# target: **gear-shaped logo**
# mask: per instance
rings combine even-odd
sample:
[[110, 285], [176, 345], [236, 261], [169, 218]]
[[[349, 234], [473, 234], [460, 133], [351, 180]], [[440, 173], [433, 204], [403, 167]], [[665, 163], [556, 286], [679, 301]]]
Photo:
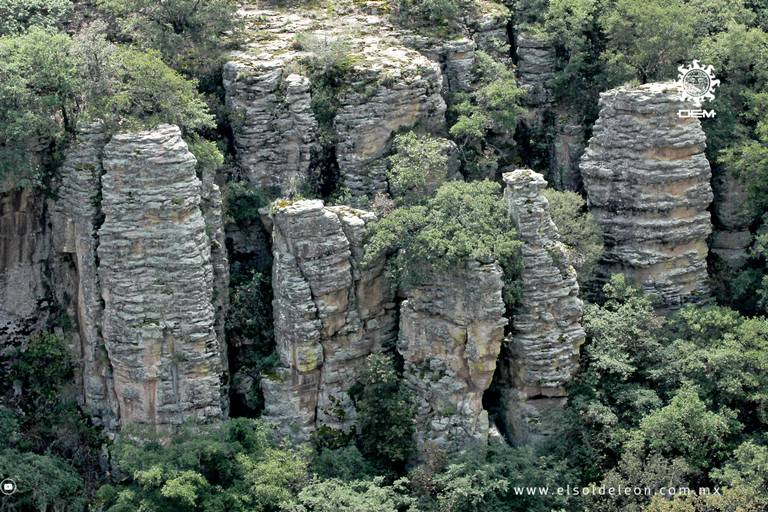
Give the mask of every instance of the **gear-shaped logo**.
[[700, 107], [704, 101], [711, 101], [715, 99], [714, 90], [721, 82], [715, 78], [713, 65], [702, 66], [698, 60], [693, 60], [691, 66], [678, 66], [679, 75], [678, 80], [681, 85], [681, 101], [691, 101], [695, 106]]

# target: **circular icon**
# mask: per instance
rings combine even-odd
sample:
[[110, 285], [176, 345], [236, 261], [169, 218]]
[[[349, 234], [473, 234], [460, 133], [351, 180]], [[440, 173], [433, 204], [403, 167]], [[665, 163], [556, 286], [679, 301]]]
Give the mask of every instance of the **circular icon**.
[[710, 89], [711, 80], [708, 74], [704, 70], [695, 68], [685, 73], [682, 79], [683, 86], [686, 93], [690, 96], [699, 98], [705, 96]]
[[0, 491], [5, 495], [11, 495], [16, 492], [17, 488], [15, 481], [9, 478], [0, 482]]

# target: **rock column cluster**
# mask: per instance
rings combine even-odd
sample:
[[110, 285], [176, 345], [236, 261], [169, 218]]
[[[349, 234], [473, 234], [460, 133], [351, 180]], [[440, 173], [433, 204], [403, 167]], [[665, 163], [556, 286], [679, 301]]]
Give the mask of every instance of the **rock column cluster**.
[[707, 238], [711, 231], [710, 215], [707, 209], [714, 198], [710, 186], [711, 170], [705, 155], [705, 135], [698, 120], [678, 117], [678, 111], [687, 107], [680, 101], [678, 85], [670, 83], [656, 83], [633, 87], [621, 87], [601, 94], [599, 118], [595, 124], [592, 138], [580, 164], [590, 209], [601, 225], [605, 243], [605, 252], [600, 268], [603, 278], [612, 273], [624, 273], [658, 298], [662, 307], [675, 308], [687, 302], [696, 302], [707, 295]]

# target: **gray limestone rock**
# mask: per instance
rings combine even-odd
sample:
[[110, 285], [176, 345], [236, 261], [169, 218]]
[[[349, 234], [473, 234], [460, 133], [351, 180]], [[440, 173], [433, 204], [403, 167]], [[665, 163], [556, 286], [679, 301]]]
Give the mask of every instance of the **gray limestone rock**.
[[722, 172], [714, 177], [712, 181], [714, 195], [713, 210], [713, 218], [714, 230], [710, 245], [711, 251], [723, 260], [732, 268], [738, 269], [744, 266], [748, 260], [748, 249], [752, 242], [752, 235], [749, 228], [753, 220], [754, 213], [751, 208], [747, 192], [736, 177], [726, 172]]
[[[444, 131], [445, 103], [441, 95], [443, 81], [439, 66], [417, 52], [403, 46], [396, 36], [397, 32], [384, 18], [353, 13], [334, 17], [298, 11], [246, 11], [246, 16], [255, 19], [255, 38], [244, 51], [234, 53], [223, 69], [227, 105], [232, 109], [235, 141], [239, 165], [246, 179], [261, 187], [277, 187], [283, 195], [294, 192], [308, 182], [320, 145], [332, 139], [340, 176], [340, 185], [349, 189], [353, 196], [368, 196], [386, 190], [386, 161], [392, 137], [399, 131], [419, 126], [429, 132]], [[335, 114], [323, 129], [332, 133], [322, 135], [311, 102], [326, 102], [330, 99], [318, 96], [313, 99], [310, 79], [313, 75], [307, 64], [313, 58], [329, 65], [336, 59], [349, 59], [351, 63], [335, 88]]]
[[712, 229], [707, 209], [713, 198], [710, 182], [710, 166], [704, 154], [705, 135], [698, 120], [678, 118], [678, 109], [686, 108], [680, 100], [677, 85], [672, 83], [657, 83], [633, 87], [621, 87], [601, 94], [599, 118], [595, 124], [592, 137], [580, 165], [590, 209], [601, 225], [606, 248], [599, 272], [604, 277], [612, 273], [625, 273], [646, 291], [659, 297], [662, 307], [675, 308], [687, 302], [695, 302], [708, 295], [707, 274], [707, 239]]
[[489, 433], [488, 413], [483, 409], [482, 398], [492, 381], [507, 321], [504, 317], [505, 310], [502, 295], [502, 272], [498, 264], [471, 261], [451, 271], [430, 276], [425, 283], [406, 291], [407, 299], [400, 306], [400, 327], [397, 348], [404, 360], [404, 376], [406, 385], [416, 398], [416, 444], [420, 456], [436, 449], [448, 452], [456, 452], [475, 444], [485, 447]]

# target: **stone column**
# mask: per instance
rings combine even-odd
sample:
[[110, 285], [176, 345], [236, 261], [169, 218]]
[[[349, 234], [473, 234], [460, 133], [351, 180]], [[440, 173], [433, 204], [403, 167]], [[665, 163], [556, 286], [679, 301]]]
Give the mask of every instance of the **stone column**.
[[711, 231], [710, 215], [707, 209], [713, 198], [710, 182], [711, 170], [704, 153], [706, 142], [699, 120], [678, 117], [678, 110], [688, 108], [679, 98], [679, 87], [673, 83], [655, 83], [632, 87], [621, 87], [601, 94], [599, 118], [595, 124], [592, 137], [580, 165], [590, 209], [600, 223], [604, 234], [605, 252], [597, 275], [604, 279], [613, 273], [624, 273], [647, 292], [656, 296], [662, 308], [676, 308], [688, 302], [697, 302], [708, 295], [707, 274], [707, 238]]
[[104, 222], [99, 231], [98, 270], [104, 304], [103, 337], [114, 375], [114, 388], [119, 407], [121, 424], [144, 423], [164, 432], [188, 419], [207, 420], [222, 418], [223, 412], [221, 389], [223, 340], [217, 337], [214, 290], [215, 270], [211, 255], [211, 244], [201, 206], [202, 185], [196, 174], [196, 162], [176, 126], [162, 125], [151, 131], [115, 135], [104, 150], [102, 186]]
[[575, 271], [570, 264], [565, 246], [559, 241], [559, 233], [550, 216], [548, 202], [541, 192], [547, 185], [542, 175], [523, 168], [503, 175], [506, 184], [505, 197], [512, 218], [522, 241], [522, 291], [520, 301], [513, 313], [512, 330], [508, 338], [508, 350], [501, 359], [500, 376], [503, 418], [508, 433], [514, 442], [521, 444], [536, 444], [544, 432], [537, 424], [548, 409], [561, 406], [565, 401], [566, 393], [565, 386], [573, 377], [578, 367], [579, 348], [584, 341], [585, 334], [581, 325], [582, 307]]

